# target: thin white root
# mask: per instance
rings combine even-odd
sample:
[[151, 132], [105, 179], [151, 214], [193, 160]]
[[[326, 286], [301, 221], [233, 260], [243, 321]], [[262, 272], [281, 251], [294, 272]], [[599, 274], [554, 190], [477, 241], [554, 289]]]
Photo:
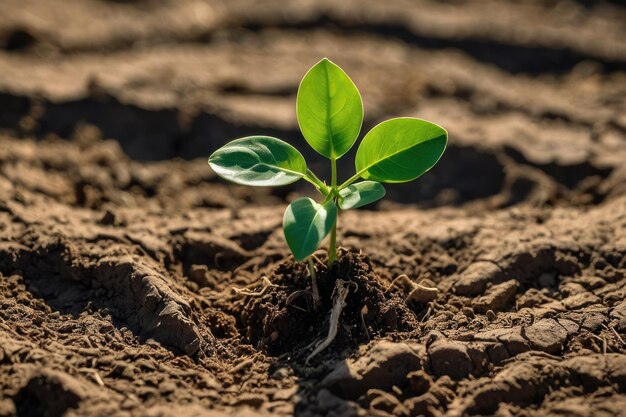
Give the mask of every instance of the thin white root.
[[412, 301], [419, 303], [424, 303], [437, 298], [438, 289], [433, 287], [429, 287], [421, 285], [421, 283], [417, 283], [414, 288], [405, 299], [406, 303]]
[[316, 347], [306, 359], [305, 363], [309, 365], [309, 361], [329, 346], [336, 337], [338, 330], [339, 319], [342, 311], [346, 304], [345, 300], [349, 292], [349, 286], [355, 284], [351, 282], [337, 279], [333, 295], [333, 306], [331, 310], [329, 331], [327, 337], [318, 343]]
[[601, 337], [594, 334], [591, 334], [591, 336], [595, 338], [598, 342], [602, 343], [602, 352], [605, 356], [607, 352], [607, 344], [606, 339], [605, 337]]
[[435, 298], [438, 291], [438, 289], [434, 287], [428, 287], [412, 281], [407, 274], [401, 274], [393, 280], [385, 292], [388, 292], [401, 281], [405, 281], [408, 286], [410, 290], [408, 295], [405, 298], [405, 302], [413, 301], [418, 302], [426, 302], [431, 300]]
[[626, 342], [624, 340], [619, 334], [613, 326], [602, 324], [602, 328], [603, 327], [607, 330], [611, 330], [614, 335], [621, 344], [621, 345], [626, 346]]
[[316, 263], [321, 266], [325, 267], [326, 265], [327, 264], [317, 257], [314, 253], [312, 256], [311, 254], [311, 258], [313, 258]]
[[610, 329], [616, 337], [621, 343], [624, 346], [626, 346], [626, 343], [613, 326], [609, 326]]
[[232, 287], [232, 289], [237, 295], [250, 296], [262, 296], [266, 292], [268, 288], [275, 287], [279, 287], [279, 285], [273, 284], [266, 276], [262, 276], [260, 280], [262, 285], [261, 289], [257, 291], [249, 291], [249, 289], [258, 286], [259, 283], [257, 282], [250, 284], [242, 288]]
[[425, 322], [428, 318], [430, 315], [432, 311], [432, 307], [429, 306], [425, 314], [421, 320], [419, 321], [421, 322]]
[[[286, 303], [287, 306], [295, 308], [302, 311], [307, 312], [305, 309], [298, 306], [292, 303], [301, 296], [307, 296], [311, 293], [310, 292], [309, 290], [300, 290], [293, 293], [287, 298]], [[308, 301], [307, 299], [307, 308], [308, 306]], [[312, 299], [312, 294], [311, 297]]]
[[320, 303], [320, 297], [318, 288], [317, 284], [316, 273], [314, 263], [312, 257], [308, 258], [309, 271], [311, 279], [312, 292], [313, 304], [313, 309], [315, 312], [318, 308]]
[[78, 371], [81, 371], [91, 375], [92, 378], [99, 386], [104, 387], [105, 385], [97, 370], [83, 367], [78, 369]]

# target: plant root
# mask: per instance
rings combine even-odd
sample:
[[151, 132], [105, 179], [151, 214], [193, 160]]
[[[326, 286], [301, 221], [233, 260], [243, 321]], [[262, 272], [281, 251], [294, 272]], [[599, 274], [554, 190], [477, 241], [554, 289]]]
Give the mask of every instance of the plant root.
[[311, 291], [307, 290], [299, 290], [289, 295], [289, 296], [286, 301], [286, 305], [300, 310], [306, 312], [308, 311], [294, 304], [293, 305], [294, 301], [302, 296], [306, 296], [307, 305], [307, 309], [310, 304], [309, 305], [309, 301], [312, 301], [312, 295]]
[[310, 360], [320, 353], [330, 345], [337, 335], [340, 316], [343, 309], [347, 304], [346, 304], [345, 300], [349, 292], [349, 289], [351, 285], [357, 286], [354, 282], [337, 279], [333, 293], [333, 306], [331, 310], [329, 330], [327, 337], [318, 343], [313, 351], [306, 359], [305, 363], [309, 364]]
[[369, 314], [369, 309], [367, 305], [364, 305], [361, 310], [360, 313], [361, 324], [368, 340], [372, 340], [371, 339], [367, 326], [365, 319], [365, 315]]
[[438, 289], [434, 287], [428, 287], [421, 284], [422, 280], [419, 284], [414, 282], [405, 274], [401, 274], [393, 280], [385, 292], [388, 292], [392, 287], [396, 286], [399, 282], [404, 281], [408, 287], [408, 295], [405, 296], [405, 303], [413, 302], [422, 303], [430, 301], [436, 298], [436, 294], [438, 293]]
[[232, 287], [232, 289], [236, 295], [257, 297], [262, 295], [266, 292], [268, 288], [276, 288], [280, 285], [273, 284], [266, 276], [262, 276], [260, 279], [262, 286], [260, 290], [256, 291], [248, 291], [252, 288], [257, 287], [259, 283], [257, 282], [248, 285], [242, 288]]
[[426, 321], [430, 315], [432, 311], [432, 306], [429, 306], [426, 312], [420, 321], [422, 323]]
[[618, 340], [620, 341], [622, 346], [626, 346], [626, 342], [624, 340], [619, 334], [613, 326], [607, 326], [603, 324], [603, 327], [610, 329]]
[[319, 257], [314, 254], [313, 253], [310, 257], [319, 265], [323, 267], [326, 267], [326, 263], [322, 261]]
[[317, 312], [320, 302], [320, 297], [318, 288], [317, 284], [317, 280], [315, 268], [314, 263], [312, 257], [309, 257], [308, 260], [309, 269], [309, 273], [311, 278], [312, 296], [313, 300], [313, 310]]

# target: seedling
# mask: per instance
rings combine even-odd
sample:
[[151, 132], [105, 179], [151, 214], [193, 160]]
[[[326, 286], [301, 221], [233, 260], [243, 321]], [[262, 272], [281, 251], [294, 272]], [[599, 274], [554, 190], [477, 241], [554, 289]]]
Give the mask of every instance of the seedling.
[[350, 150], [358, 138], [363, 122], [363, 107], [360, 94], [353, 82], [339, 66], [324, 58], [311, 68], [301, 81], [297, 94], [296, 107], [297, 119], [304, 138], [313, 149], [330, 160], [331, 184], [325, 183], [309, 169], [302, 154], [291, 145], [277, 138], [266, 136], [253, 136], [237, 139], [216, 150], [209, 158], [209, 165], [221, 177], [239, 184], [257, 186], [281, 186], [303, 179], [313, 185], [323, 197], [319, 203], [308, 197], [298, 198], [287, 207], [283, 220], [284, 236], [297, 262], [308, 258], [311, 276], [315, 281], [315, 270], [310, 257], [318, 248], [326, 236], [330, 235], [328, 254], [328, 267], [332, 266], [337, 257], [336, 229], [339, 211], [358, 208], [381, 199], [386, 194], [382, 183], [401, 183], [414, 180], [433, 167], [444, 152], [447, 141], [447, 133], [441, 126], [416, 118], [394, 118], [378, 124], [365, 135], [356, 152], [354, 175], [341, 184], [337, 181], [337, 161]]

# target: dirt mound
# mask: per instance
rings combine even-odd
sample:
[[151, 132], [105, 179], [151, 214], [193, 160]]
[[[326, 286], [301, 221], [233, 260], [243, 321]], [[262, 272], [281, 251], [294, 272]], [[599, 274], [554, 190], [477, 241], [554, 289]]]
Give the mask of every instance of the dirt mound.
[[301, 263], [286, 263], [278, 265], [270, 279], [273, 286], [259, 296], [253, 296], [244, 301], [241, 312], [233, 311], [234, 317], [241, 317], [241, 325], [247, 338], [260, 349], [266, 350], [269, 354], [278, 355], [288, 352], [302, 352], [303, 348], [310, 347], [318, 339], [324, 339], [329, 329], [329, 313], [333, 307], [333, 296], [337, 289], [337, 280], [343, 280], [349, 292], [345, 300], [346, 307], [342, 310], [340, 327], [334, 345], [339, 351], [353, 348], [373, 337], [379, 337], [391, 333], [413, 330], [418, 326], [415, 316], [400, 297], [386, 293], [385, 284], [376, 275], [366, 257], [349, 252], [343, 254], [329, 271], [323, 262], [318, 262], [316, 278], [321, 303], [315, 309], [311, 284], [311, 279], [306, 265]]

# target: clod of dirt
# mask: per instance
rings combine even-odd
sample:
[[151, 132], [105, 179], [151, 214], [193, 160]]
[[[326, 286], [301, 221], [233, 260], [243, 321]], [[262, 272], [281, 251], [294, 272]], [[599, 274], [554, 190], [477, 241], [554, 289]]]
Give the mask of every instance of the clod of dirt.
[[[494, 376], [480, 378], [473, 383], [474, 388], [468, 397], [458, 399], [450, 406], [448, 415], [456, 417], [466, 415], [493, 415], [501, 403], [508, 403], [522, 407], [532, 404], [542, 403], [549, 394], [560, 388], [567, 387], [575, 388], [579, 395], [596, 391], [601, 387], [616, 385], [623, 390], [626, 383], [626, 358], [622, 355], [617, 354], [595, 355], [571, 358], [561, 362], [557, 359], [543, 356], [534, 356], [533, 352], [529, 352], [517, 362], [510, 362]], [[606, 411], [601, 404], [599, 410]], [[592, 412], [588, 415], [602, 415]]]
[[553, 299], [544, 294], [539, 290], [535, 288], [530, 288], [517, 299], [517, 305], [519, 309], [526, 307], [533, 307], [541, 304], [545, 304], [553, 301]]
[[189, 355], [195, 354], [200, 348], [200, 337], [197, 329], [189, 317], [190, 309], [186, 302], [167, 287], [164, 281], [159, 280], [159, 274], [143, 267], [137, 267], [131, 276], [140, 283], [137, 293], [141, 299], [140, 320], [142, 327], [142, 335], [147, 338], [151, 337], [167, 346], [172, 346]]
[[561, 302], [566, 309], [570, 310], [581, 309], [588, 306], [600, 303], [600, 298], [593, 294], [585, 291], [580, 293], [573, 295], [561, 300]]
[[345, 360], [339, 363], [321, 382], [321, 386], [326, 388], [348, 399], [355, 399], [370, 389], [389, 389], [395, 384], [405, 379], [410, 372], [422, 369], [427, 358], [426, 352], [423, 345], [406, 343], [396, 343], [384, 340], [371, 343], [366, 353], [354, 360]]
[[[499, 373], [490, 381], [484, 385], [477, 388], [471, 402], [467, 406], [464, 412], [452, 413], [453, 416], [460, 415], [491, 414], [496, 411], [498, 404], [505, 402], [521, 405], [525, 405], [538, 401], [545, 396], [550, 387], [541, 384], [543, 378], [540, 366], [536, 366], [526, 363], [518, 363], [507, 368]], [[486, 382], [489, 379], [484, 378]]]
[[467, 344], [462, 342], [448, 340], [441, 338], [432, 343], [428, 348], [428, 352], [430, 359], [430, 364], [435, 375], [440, 376], [447, 375], [454, 379], [459, 380], [470, 375], [474, 369], [474, 366], [468, 350]]
[[548, 353], [557, 353], [561, 351], [568, 337], [568, 329], [554, 319], [542, 319], [527, 327], [518, 326], [506, 329], [502, 329], [480, 332], [474, 335], [473, 339], [477, 341], [492, 342], [498, 342], [502, 343], [510, 354], [517, 354], [525, 352], [532, 349]]
[[97, 246], [75, 245], [52, 239], [31, 250], [17, 246], [0, 251], [4, 262], [0, 266], [3, 271], [21, 270], [24, 274], [25, 281], [32, 292], [41, 297], [55, 310], [77, 316], [89, 305], [110, 311], [114, 319], [133, 330], [143, 339], [151, 338], [178, 352], [193, 355], [200, 349], [201, 338], [197, 329], [190, 317], [191, 309], [187, 302], [170, 288], [164, 275], [150, 259], [137, 257], [126, 253], [120, 254], [104, 251]]
[[433, 382], [428, 390], [420, 395], [406, 399], [402, 404], [407, 410], [407, 415], [412, 416], [440, 417], [444, 414], [439, 410], [445, 410], [450, 402], [455, 396], [453, 388], [455, 384], [451, 381], [449, 377], [441, 377], [435, 382]]
[[358, 409], [357, 404], [351, 401], [347, 401], [334, 395], [332, 392], [326, 389], [320, 389], [316, 397], [318, 409], [326, 415], [333, 415], [345, 417], [356, 417], [359, 415], [357, 411]]
[[505, 347], [506, 352], [510, 355], [515, 355], [531, 350], [529, 341], [522, 336], [522, 328], [519, 326], [509, 328], [503, 328], [485, 331], [477, 333], [473, 336], [473, 340], [485, 342], [500, 343]]
[[523, 334], [529, 341], [533, 349], [540, 350], [549, 353], [555, 353], [560, 352], [567, 338], [568, 334], [567, 330], [555, 320], [551, 319], [543, 319], [524, 329]]
[[617, 321], [616, 325], [619, 330], [622, 331], [626, 330], [626, 300], [623, 301], [613, 309], [610, 315], [612, 319]]
[[598, 355], [592, 355], [565, 360], [561, 365], [567, 368], [570, 372], [576, 376], [578, 381], [582, 387], [589, 391], [593, 391], [598, 387], [612, 383], [622, 384], [622, 390], [626, 381], [626, 358], [620, 355], [609, 355], [603, 357]]
[[493, 263], [481, 261], [471, 264], [461, 275], [458, 281], [455, 283], [454, 288], [456, 293], [463, 296], [474, 296], [484, 293], [489, 283], [494, 282], [501, 273], [501, 271], [499, 267]]
[[146, 263], [129, 258], [111, 259], [103, 258], [94, 272], [94, 277], [99, 277], [105, 283], [117, 280], [127, 281], [126, 285], [120, 288], [129, 288], [129, 293], [124, 295], [120, 300], [119, 310], [127, 312], [130, 323], [138, 326], [140, 336], [144, 338], [152, 338], [166, 346], [189, 355], [195, 354], [200, 348], [200, 337], [194, 324], [189, 317], [191, 310], [187, 302], [168, 287], [167, 282], [157, 270]]
[[[418, 324], [414, 315], [402, 299], [396, 295], [385, 293], [385, 284], [378, 279], [364, 256], [347, 252], [342, 255], [331, 270], [319, 265], [317, 273], [317, 283], [322, 302], [316, 311], [313, 307], [310, 281], [306, 267], [303, 263], [286, 262], [278, 266], [270, 280], [274, 285], [258, 296], [252, 296], [240, 311], [234, 311], [233, 315], [240, 318], [240, 324], [250, 341], [271, 354], [280, 354], [287, 351], [296, 351], [327, 335], [329, 327], [329, 313], [332, 308], [332, 297], [337, 278], [349, 283], [349, 292], [345, 300], [346, 306], [341, 312], [339, 331], [333, 344], [337, 352], [346, 347], [353, 347], [371, 337], [397, 331], [407, 331], [417, 328]], [[364, 305], [367, 306], [367, 314], [362, 314]]]
[[433, 381], [429, 374], [423, 370], [420, 370], [411, 372], [407, 375], [407, 378], [409, 385], [410, 390], [415, 394], [422, 394], [428, 391], [432, 385]]
[[261, 417], [261, 414], [247, 407], [234, 412], [230, 411], [209, 410], [199, 405], [179, 405], [166, 404], [162, 405], [156, 405], [145, 410], [145, 417], [177, 417], [181, 416], [190, 417]]
[[210, 234], [190, 231], [185, 233], [184, 237], [185, 241], [182, 250], [182, 258], [184, 263], [188, 268], [192, 265], [205, 265], [212, 268], [215, 267], [219, 269], [231, 269], [241, 264], [250, 258], [250, 254], [233, 241], [226, 239], [217, 237]]
[[503, 310], [513, 299], [517, 290], [518, 285], [516, 280], [510, 280], [500, 284], [495, 285], [489, 288], [483, 296], [476, 298], [472, 303], [473, 310], [479, 313], [486, 313], [488, 310], [499, 311]]
[[27, 383], [18, 393], [14, 400], [16, 406], [17, 414], [21, 416], [29, 416], [44, 415], [50, 417], [60, 417], [66, 413], [69, 409], [74, 409], [78, 407], [80, 402], [87, 396], [87, 392], [84, 381], [80, 381], [62, 372], [43, 369], [33, 373]]

